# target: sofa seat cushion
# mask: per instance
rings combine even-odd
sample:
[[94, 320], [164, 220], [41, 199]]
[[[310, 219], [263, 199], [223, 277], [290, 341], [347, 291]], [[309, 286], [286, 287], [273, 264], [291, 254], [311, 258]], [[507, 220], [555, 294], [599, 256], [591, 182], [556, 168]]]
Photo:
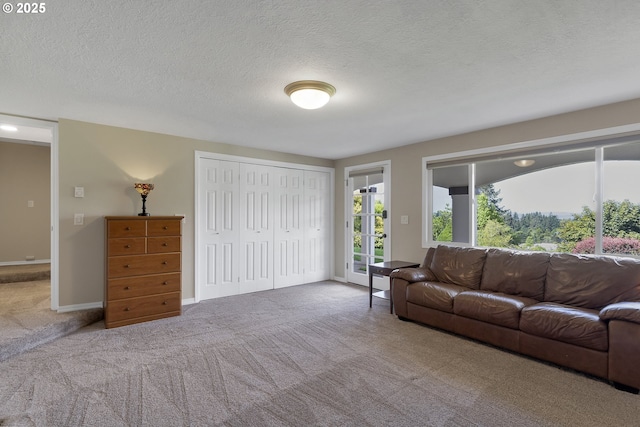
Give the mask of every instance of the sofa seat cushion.
[[455, 297], [462, 292], [469, 289], [462, 286], [437, 282], [418, 282], [407, 285], [407, 302], [426, 307], [450, 313], [453, 313], [453, 302]]
[[502, 293], [484, 291], [466, 291], [457, 295], [454, 299], [454, 314], [513, 329], [519, 329], [520, 319], [520, 314], [523, 308], [538, 303], [538, 301], [534, 299], [509, 295]]
[[429, 268], [434, 274], [439, 282], [452, 284], [462, 286], [473, 289], [479, 289], [486, 255], [486, 250], [477, 248], [459, 247], [439, 245], [435, 251]]
[[608, 333], [606, 323], [600, 320], [598, 311], [589, 309], [568, 306], [555, 303], [539, 303], [523, 308], [521, 313], [520, 328], [522, 332], [541, 337], [561, 341], [567, 343], [600, 351], [608, 351]]

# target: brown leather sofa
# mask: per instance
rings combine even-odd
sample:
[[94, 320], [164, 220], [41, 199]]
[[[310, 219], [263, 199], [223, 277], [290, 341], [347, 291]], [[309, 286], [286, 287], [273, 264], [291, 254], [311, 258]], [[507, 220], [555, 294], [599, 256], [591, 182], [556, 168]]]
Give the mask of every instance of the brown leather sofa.
[[640, 261], [635, 259], [535, 252], [523, 252], [495, 249], [464, 248], [442, 245], [428, 250], [421, 267], [395, 270], [391, 275], [394, 306], [399, 319], [415, 321], [609, 380], [618, 388], [637, 393], [640, 386]]

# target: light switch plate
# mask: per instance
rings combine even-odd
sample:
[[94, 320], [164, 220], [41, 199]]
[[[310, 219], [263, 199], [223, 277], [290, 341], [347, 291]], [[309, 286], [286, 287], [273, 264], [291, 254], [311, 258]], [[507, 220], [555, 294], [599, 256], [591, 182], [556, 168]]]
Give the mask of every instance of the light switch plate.
[[33, 208], [34, 206], [34, 202], [33, 200], [29, 200], [27, 204], [28, 209], [29, 208]]
[[80, 213], [76, 213], [75, 215], [74, 213], [74, 225], [83, 225], [84, 223], [84, 214]]
[[84, 196], [84, 187], [74, 187], [74, 197], [79, 198], [83, 198]]
[[400, 222], [402, 225], [406, 225], [409, 224], [409, 216], [407, 215], [402, 215], [400, 218]]

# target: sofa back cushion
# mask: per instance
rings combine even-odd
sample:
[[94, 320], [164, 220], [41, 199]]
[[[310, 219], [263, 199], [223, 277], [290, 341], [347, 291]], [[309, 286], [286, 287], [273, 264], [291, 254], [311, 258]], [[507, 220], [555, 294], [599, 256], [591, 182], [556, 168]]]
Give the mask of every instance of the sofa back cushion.
[[486, 255], [486, 250], [474, 248], [467, 248], [439, 245], [435, 251], [429, 268], [440, 282], [453, 284], [467, 287], [473, 289], [479, 289]]
[[488, 249], [482, 277], [481, 289], [530, 298], [542, 301], [544, 296], [545, 279], [549, 262], [550, 254], [542, 252], [523, 252], [495, 249]]
[[559, 254], [551, 254], [545, 288], [545, 301], [553, 302], [599, 310], [609, 304], [626, 301], [640, 301], [640, 260], [628, 258], [621, 258], [585, 255]]
[[428, 269], [430, 267], [436, 248], [434, 247], [430, 247], [427, 251], [422, 263], [421, 262], [420, 268]]

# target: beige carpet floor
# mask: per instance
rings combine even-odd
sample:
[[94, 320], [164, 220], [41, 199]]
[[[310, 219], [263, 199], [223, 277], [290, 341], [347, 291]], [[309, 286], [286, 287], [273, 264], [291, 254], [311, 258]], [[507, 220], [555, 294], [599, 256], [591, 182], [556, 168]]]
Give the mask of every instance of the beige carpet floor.
[[28, 264], [12, 265], [0, 266], [0, 283], [6, 283], [30, 281], [50, 280], [50, 264], [46, 263], [42, 264]]
[[[103, 309], [85, 310], [67, 313], [58, 313], [51, 310], [50, 295], [50, 280], [38, 280], [37, 281], [6, 283], [0, 283], [0, 361], [6, 360], [16, 355], [45, 343], [52, 341], [70, 333], [82, 327], [102, 319], [103, 315]], [[25, 271], [22, 267], [17, 273], [21, 277]]]
[[403, 322], [388, 313], [388, 301], [374, 299], [374, 307], [369, 309], [367, 288], [330, 282], [325, 282], [212, 300], [184, 307], [183, 316], [114, 329], [105, 330], [100, 322], [0, 363], [0, 426], [467, 426], [637, 426], [640, 422], [640, 396], [617, 390], [604, 382], [412, 323]]

